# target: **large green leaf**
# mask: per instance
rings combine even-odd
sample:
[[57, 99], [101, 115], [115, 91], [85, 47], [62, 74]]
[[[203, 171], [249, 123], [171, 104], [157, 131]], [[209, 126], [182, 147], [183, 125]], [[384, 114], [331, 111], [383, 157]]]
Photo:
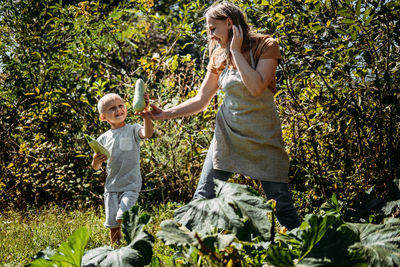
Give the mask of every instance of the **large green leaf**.
[[244, 223], [240, 219], [240, 217], [236, 214], [234, 209], [226, 202], [220, 199], [217, 198], [213, 199], [196, 199], [176, 210], [174, 214], [174, 219], [185, 226], [189, 226], [191, 230], [205, 234], [213, 232], [213, 228], [231, 230], [237, 232], [239, 229], [244, 227]]
[[379, 211], [382, 214], [386, 217], [390, 216], [395, 213], [400, 211], [400, 179], [393, 179], [395, 180], [389, 182], [388, 184], [388, 188], [390, 193], [391, 199], [391, 201], [387, 201], [381, 208]]
[[369, 266], [398, 266], [400, 263], [400, 219], [390, 219], [383, 224], [369, 224], [349, 223], [348, 226], [354, 230], [352, 231], [358, 232], [359, 236], [359, 241], [349, 247], [349, 250], [354, 253], [361, 253], [368, 261]]
[[85, 248], [89, 239], [90, 233], [86, 227], [82, 227], [74, 231], [72, 235], [68, 237], [68, 240], [62, 243], [57, 250], [53, 250], [49, 248], [38, 253], [36, 256], [37, 259], [32, 262], [29, 266], [54, 266], [54, 264], [57, 266], [71, 266], [81, 267], [81, 260], [84, 253]]
[[86, 252], [85, 253], [82, 259], [82, 266], [84, 267], [99, 266], [103, 260], [107, 257], [110, 252], [114, 250], [112, 247], [108, 246], [102, 246], [104, 247], [99, 247], [88, 251]]
[[189, 226], [193, 230], [204, 234], [212, 232], [214, 228], [219, 229], [223, 229], [232, 231], [237, 234], [238, 238], [242, 240], [249, 240], [253, 237], [260, 236], [265, 240], [269, 240], [271, 224], [267, 217], [267, 213], [272, 211], [264, 199], [249, 188], [248, 186], [225, 182], [219, 180], [215, 180], [215, 187], [216, 197], [212, 199], [196, 199], [184, 206], [176, 210], [174, 216], [175, 220], [184, 225]]
[[286, 234], [279, 234], [275, 240], [279, 245], [279, 247], [275, 245], [269, 247], [267, 253], [267, 258], [268, 262], [276, 266], [290, 266], [294, 264], [294, 259], [297, 259], [296, 266], [354, 266], [358, 259], [351, 259], [348, 255], [347, 247], [358, 241], [357, 233], [353, 231], [345, 225], [337, 213], [329, 213], [323, 216], [311, 214], [307, 215], [299, 229], [296, 229]]
[[157, 237], [163, 240], [166, 245], [174, 245], [188, 247], [195, 247], [201, 250], [202, 248], [208, 252], [222, 251], [233, 243], [237, 239], [235, 235], [231, 234], [217, 233], [201, 236], [197, 233], [189, 231], [185, 228], [179, 226], [175, 221], [171, 220], [166, 220], [161, 223], [161, 231], [157, 232]]
[[29, 267], [54, 267], [54, 262], [47, 260], [43, 258], [40, 258], [35, 260], [31, 263], [30, 263]]
[[[126, 240], [128, 244], [135, 240], [136, 236], [137, 236], [141, 233], [144, 232], [143, 227], [149, 222], [151, 218], [150, 215], [142, 211], [139, 205], [134, 205], [131, 209], [125, 212], [124, 211], [123, 217], [122, 230], [124, 234], [125, 240]], [[148, 240], [152, 242], [154, 242], [154, 238], [153, 237], [149, 235]]]
[[95, 266], [106, 267], [125, 267], [144, 266], [144, 260], [137, 251], [133, 249], [128, 246], [118, 249], [114, 249], [108, 246], [104, 246], [90, 250], [83, 256], [82, 263], [82, 267], [91, 267]]
[[295, 266], [294, 262], [293, 261], [292, 254], [288, 250], [283, 248], [276, 245], [270, 245], [268, 250], [267, 251], [267, 259], [268, 263], [273, 264], [273, 266], [284, 267], [288, 267]]
[[[57, 251], [49, 247], [45, 248], [47, 249], [41, 251], [34, 256], [33, 259], [35, 259], [35, 260], [31, 265], [35, 262], [36, 262], [36, 259], [49, 260], [56, 252]], [[35, 266], [34, 264], [33, 266]]]
[[56, 254], [51, 257], [50, 260], [63, 262], [67, 262], [75, 266], [80, 267], [81, 265], [81, 260], [85, 250], [86, 245], [89, 239], [90, 234], [86, 227], [82, 227], [77, 230], [70, 236], [66, 242], [63, 242], [57, 250]]
[[155, 241], [153, 236], [144, 230], [145, 225], [150, 221], [151, 217], [147, 213], [143, 212], [138, 205], [134, 205], [129, 211], [124, 212], [123, 217], [122, 229], [125, 238], [130, 247], [136, 250], [143, 256], [145, 264], [150, 263], [153, 253], [152, 247]]
[[83, 257], [82, 262], [84, 267], [95, 266], [143, 266], [150, 263], [153, 253], [152, 248], [155, 238], [143, 229], [146, 224], [150, 221], [150, 216], [146, 213], [142, 212], [139, 206], [135, 205], [128, 211], [124, 212], [123, 217], [122, 229], [125, 237], [129, 245], [115, 250], [108, 246], [100, 247], [87, 251]]
[[216, 196], [224, 200], [229, 203], [233, 203], [236, 210], [242, 218], [249, 218], [253, 230], [255, 235], [260, 235], [264, 240], [268, 240], [270, 237], [271, 224], [267, 217], [267, 213], [271, 213], [272, 211], [271, 207], [267, 203], [263, 197], [262, 197], [249, 186], [232, 183], [229, 183], [218, 180], [215, 180], [216, 186]]
[[161, 223], [161, 231], [157, 232], [157, 237], [163, 240], [166, 246], [167, 245], [174, 245], [183, 246], [196, 244], [196, 240], [194, 236], [194, 233], [186, 230], [186, 231], [180, 228], [179, 227], [175, 221], [171, 220], [166, 220]]
[[348, 247], [356, 242], [358, 238], [357, 234], [349, 228], [345, 224], [341, 224], [338, 228], [337, 225], [333, 225], [325, 232], [324, 236], [320, 239], [318, 243], [314, 244], [311, 250], [299, 263], [309, 266], [333, 266], [352, 267], [359, 263], [364, 261], [358, 257], [350, 257], [348, 251]]
[[308, 214], [300, 228], [303, 229], [301, 236], [302, 240], [303, 240], [301, 258], [304, 258], [314, 247], [325, 235], [330, 229], [336, 230], [337, 226], [341, 224], [341, 220], [336, 215], [328, 214], [325, 216], [320, 216], [312, 214]]
[[393, 201], [389, 201], [385, 203], [384, 204], [380, 209], [379, 212], [386, 216], [386, 217], [391, 215], [399, 211], [400, 211], [400, 200], [395, 200]]

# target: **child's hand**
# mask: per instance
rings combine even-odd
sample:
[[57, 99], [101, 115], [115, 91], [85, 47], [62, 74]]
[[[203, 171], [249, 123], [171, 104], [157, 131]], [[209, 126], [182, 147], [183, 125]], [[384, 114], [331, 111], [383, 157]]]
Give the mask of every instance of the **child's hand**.
[[107, 158], [106, 156], [102, 154], [94, 153], [93, 159], [91, 165], [94, 170], [98, 170], [100, 169], [103, 162], [107, 160]]
[[148, 93], [145, 92], [143, 96], [145, 101], [145, 105], [146, 104], [144, 109], [142, 110], [144, 111], [138, 112], [133, 113], [136, 115], [139, 115], [143, 117], [144, 119], [143, 114], [143, 113], [148, 112], [149, 102], [149, 97]]
[[94, 153], [93, 160], [94, 163], [96, 164], [100, 164], [106, 161], [107, 161], [107, 157], [106, 156], [102, 154]]

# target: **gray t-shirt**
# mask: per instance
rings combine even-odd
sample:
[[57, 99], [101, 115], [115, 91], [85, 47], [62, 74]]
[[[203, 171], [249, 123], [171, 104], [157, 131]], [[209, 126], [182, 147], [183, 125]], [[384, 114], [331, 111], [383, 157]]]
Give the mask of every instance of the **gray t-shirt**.
[[139, 130], [142, 126], [138, 124], [127, 124], [119, 129], [111, 129], [101, 135], [97, 140], [101, 144], [108, 149], [111, 155], [107, 162], [107, 176], [105, 186], [105, 192], [109, 192], [140, 191], [142, 183], [142, 179], [140, 171], [140, 143], [141, 139], [139, 135]]

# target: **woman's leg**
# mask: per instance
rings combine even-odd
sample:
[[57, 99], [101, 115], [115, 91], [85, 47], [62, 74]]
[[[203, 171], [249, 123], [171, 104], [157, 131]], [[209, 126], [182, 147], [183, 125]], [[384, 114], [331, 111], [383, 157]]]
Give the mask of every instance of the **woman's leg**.
[[290, 230], [296, 228], [300, 226], [300, 221], [296, 210], [293, 205], [291, 196], [288, 189], [288, 184], [284, 183], [261, 181], [263, 189], [266, 195], [268, 200], [272, 199], [276, 200], [276, 215], [279, 222], [281, 226], [284, 226]]
[[193, 199], [202, 198], [206, 198], [210, 199], [215, 197], [214, 184], [213, 179], [217, 179], [225, 181], [228, 180], [232, 173], [226, 171], [218, 170], [214, 169], [212, 160], [213, 156], [213, 141], [211, 141], [211, 144], [207, 153], [206, 159], [205, 159], [200, 178], [198, 183], [197, 188], [194, 194]]

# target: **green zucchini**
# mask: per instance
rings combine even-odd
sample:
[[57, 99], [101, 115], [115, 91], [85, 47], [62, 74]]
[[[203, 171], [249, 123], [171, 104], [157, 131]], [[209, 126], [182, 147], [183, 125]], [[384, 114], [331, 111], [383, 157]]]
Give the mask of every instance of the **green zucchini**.
[[141, 112], [146, 106], [145, 100], [144, 97], [145, 89], [145, 85], [142, 79], [139, 78], [136, 82], [135, 87], [134, 97], [133, 102], [133, 108], [135, 112]]
[[90, 136], [86, 134], [84, 135], [89, 145], [93, 150], [94, 152], [98, 154], [102, 154], [106, 156], [108, 160], [109, 158], [110, 160], [110, 154], [108, 150], [97, 141], [97, 140]]

